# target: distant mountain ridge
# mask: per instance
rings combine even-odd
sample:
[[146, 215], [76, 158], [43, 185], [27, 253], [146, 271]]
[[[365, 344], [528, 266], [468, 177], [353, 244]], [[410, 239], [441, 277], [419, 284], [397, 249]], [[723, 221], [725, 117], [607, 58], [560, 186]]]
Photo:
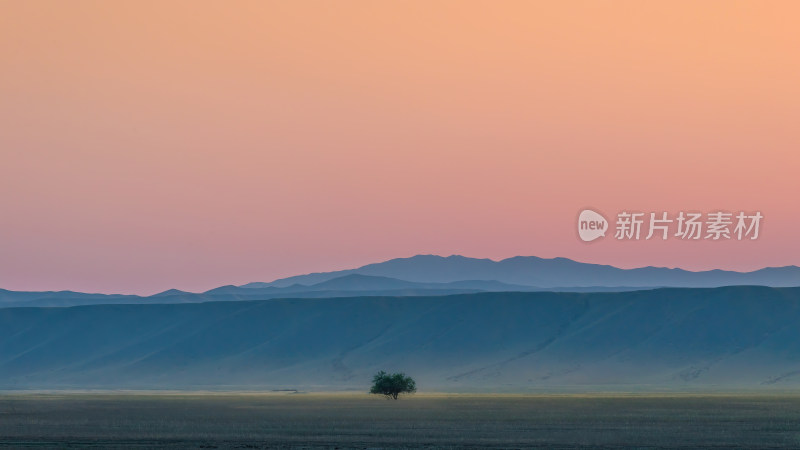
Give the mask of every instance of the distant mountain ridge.
[[69, 291], [45, 292], [23, 292], [0, 290], [0, 308], [21, 307], [64, 307], [103, 304], [156, 304], [199, 303], [213, 301], [237, 301], [262, 300], [280, 298], [319, 298], [369, 296], [429, 296], [484, 292], [539, 291], [543, 290], [587, 292], [624, 291], [643, 289], [636, 287], [618, 287], [608, 288], [602, 287], [542, 289], [487, 280], [468, 280], [446, 283], [428, 283], [412, 282], [385, 277], [354, 274], [349, 274], [311, 285], [295, 284], [285, 287], [270, 286], [258, 288], [247, 288], [230, 285], [218, 287], [202, 293], [193, 293], [172, 289], [150, 296], [91, 294]]
[[407, 281], [429, 283], [447, 283], [468, 280], [490, 280], [508, 284], [538, 288], [614, 287], [716, 287], [732, 285], [759, 285], [775, 287], [800, 286], [800, 266], [771, 267], [749, 272], [741, 272], [721, 270], [694, 271], [656, 267], [646, 267], [631, 269], [623, 269], [608, 265], [583, 263], [565, 258], [546, 259], [533, 256], [519, 256], [497, 261], [473, 258], [456, 255], [445, 257], [434, 255], [417, 255], [407, 258], [398, 258], [353, 269], [295, 276], [276, 280], [268, 283], [260, 282], [249, 283], [241, 286], [247, 288], [284, 287], [299, 283], [310, 285], [353, 274], [387, 277]]
[[428, 296], [483, 292], [542, 291], [577, 292], [617, 292], [664, 287], [715, 287], [739, 285], [757, 285], [775, 287], [800, 286], [800, 268], [793, 266], [766, 268], [750, 272], [716, 270], [693, 272], [684, 270], [652, 267], [622, 269], [607, 265], [581, 263], [565, 258], [514, 257], [499, 261], [453, 256], [418, 255], [408, 258], [398, 258], [353, 269], [295, 276], [267, 283], [259, 282], [249, 283], [242, 286], [223, 286], [201, 293], [194, 293], [171, 289], [149, 296], [110, 294], [92, 294], [69, 291], [37, 292], [20, 292], [0, 289], [0, 308], [31, 306], [63, 307], [96, 304], [198, 303], [212, 301], [264, 300], [278, 298], [320, 298], [380, 295], [385, 296]]
[[[0, 290], [0, 308], [31, 307], [67, 307], [89, 305], [160, 304], [199, 303], [213, 301], [238, 301], [261, 300], [280, 298], [320, 298], [383, 295], [399, 296], [444, 295], [490, 291], [498, 290], [496, 285], [492, 284], [496, 289], [481, 289], [477, 287], [462, 287], [408, 282], [379, 277], [377, 282], [362, 280], [356, 283], [334, 280], [310, 286], [296, 284], [288, 287], [244, 288], [231, 285], [223, 286], [201, 293], [192, 293], [172, 289], [150, 296], [103, 294], [91, 294], [68, 291], [34, 292]], [[368, 288], [370, 284], [376, 285], [374, 289]]]

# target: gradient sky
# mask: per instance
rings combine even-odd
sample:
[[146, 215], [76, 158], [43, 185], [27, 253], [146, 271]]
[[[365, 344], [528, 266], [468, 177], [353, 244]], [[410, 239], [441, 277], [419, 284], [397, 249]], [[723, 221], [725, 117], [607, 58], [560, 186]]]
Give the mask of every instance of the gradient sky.
[[[800, 263], [800, 51], [800, 2], [738, 1], [588, 2], [352, 2], [0, 1], [0, 287], [8, 289], [152, 293], [169, 288], [192, 290], [344, 268], [418, 253], [497, 258], [519, 255], [558, 256], [625, 267], [652, 265], [697, 269], [720, 268], [742, 270]], [[575, 217], [585, 205], [613, 214], [622, 210], [760, 210], [765, 217], [759, 240], [742, 242], [619, 242], [609, 238], [586, 245], [576, 238]]]

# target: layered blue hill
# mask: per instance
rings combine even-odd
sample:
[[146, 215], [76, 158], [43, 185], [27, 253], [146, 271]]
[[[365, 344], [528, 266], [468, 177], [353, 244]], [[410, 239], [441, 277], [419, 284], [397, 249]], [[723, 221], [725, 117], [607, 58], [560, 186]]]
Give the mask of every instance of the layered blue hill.
[[407, 258], [399, 258], [347, 270], [294, 276], [266, 283], [260, 282], [250, 283], [243, 286], [252, 288], [283, 287], [298, 284], [310, 285], [352, 274], [386, 277], [421, 283], [447, 283], [468, 280], [491, 280], [507, 284], [540, 288], [615, 287], [713, 287], [732, 285], [760, 285], [778, 287], [800, 286], [800, 267], [792, 266], [766, 268], [750, 272], [711, 270], [697, 272], [659, 267], [647, 267], [631, 269], [623, 269], [607, 265], [583, 263], [564, 258], [549, 259], [532, 256], [520, 256], [497, 261], [464, 257], [456, 255], [445, 257], [433, 255], [418, 255]]
[[800, 385], [800, 289], [739, 286], [709, 289], [664, 289], [611, 293], [519, 292], [407, 297], [363, 297], [167, 304], [99, 305], [62, 308], [0, 308], [0, 389], [114, 388], [203, 389], [367, 389], [371, 375], [377, 370], [404, 371], [417, 378], [421, 390], [480, 391], [516, 391], [566, 389], [660, 390], [723, 389], [794, 389]]
[[278, 298], [321, 298], [363, 296], [421, 296], [446, 295], [462, 293], [552, 290], [567, 291], [613, 291], [638, 289], [633, 287], [618, 287], [614, 288], [598, 287], [570, 287], [550, 289], [519, 285], [515, 285], [489, 280], [467, 280], [444, 283], [433, 283], [413, 282], [386, 277], [355, 274], [349, 274], [310, 285], [294, 284], [289, 286], [239, 287], [231, 285], [223, 286], [201, 293], [193, 293], [172, 289], [150, 296], [90, 294], [70, 291], [46, 292], [24, 292], [0, 290], [0, 308], [9, 307], [36, 306], [62, 307], [97, 304], [146, 304], [169, 303], [192, 303], [214, 301], [227, 301], [260, 300]]
[[567, 292], [617, 292], [660, 287], [714, 287], [738, 285], [756, 285], [778, 287], [800, 286], [800, 268], [793, 266], [766, 268], [750, 272], [738, 272], [717, 270], [694, 272], [678, 269], [648, 267], [633, 269], [621, 269], [612, 266], [582, 263], [563, 258], [546, 259], [534, 257], [516, 257], [499, 261], [452, 256], [420, 255], [408, 258], [400, 258], [348, 270], [301, 275], [269, 282], [255, 282], [240, 286], [223, 286], [201, 293], [193, 293], [172, 289], [150, 296], [90, 294], [69, 291], [49, 292], [14, 292], [0, 289], [0, 307], [39, 306], [71, 306], [95, 304], [126, 304], [191, 303], [213, 301], [261, 300], [279, 298], [312, 298], [370, 296], [426, 296], [484, 292], [554, 291]]

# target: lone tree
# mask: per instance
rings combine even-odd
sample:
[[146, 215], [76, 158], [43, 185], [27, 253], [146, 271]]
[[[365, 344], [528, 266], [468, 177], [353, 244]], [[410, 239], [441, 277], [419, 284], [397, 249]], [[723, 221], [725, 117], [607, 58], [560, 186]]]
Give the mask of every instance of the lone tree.
[[384, 371], [379, 371], [373, 378], [373, 385], [370, 391], [371, 394], [378, 394], [386, 396], [387, 399], [392, 399], [397, 400], [399, 394], [404, 393], [412, 393], [416, 392], [416, 384], [414, 380], [403, 373], [399, 373], [389, 374]]

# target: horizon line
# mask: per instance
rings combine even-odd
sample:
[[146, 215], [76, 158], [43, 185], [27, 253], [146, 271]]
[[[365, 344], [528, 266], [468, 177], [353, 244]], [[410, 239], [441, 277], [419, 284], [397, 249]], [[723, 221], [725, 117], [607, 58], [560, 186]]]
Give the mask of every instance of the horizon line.
[[[0, 291], [15, 292], [30, 292], [53, 293], [73, 292], [82, 294], [131, 296], [144, 297], [150, 297], [173, 290], [191, 294], [202, 294], [218, 288], [231, 286], [238, 287], [259, 283], [270, 284], [280, 281], [303, 276], [358, 270], [368, 266], [385, 263], [397, 260], [406, 260], [421, 257], [432, 257], [446, 259], [456, 257], [474, 260], [483, 260], [497, 263], [520, 258], [532, 258], [549, 261], [564, 260], [580, 264], [612, 268], [620, 270], [656, 269], [677, 270], [690, 273], [723, 272], [742, 274], [752, 273], [767, 269], [800, 268], [800, 266], [794, 264], [779, 266], [766, 266], [748, 271], [742, 271], [718, 268], [698, 270], [685, 269], [680, 267], [656, 266], [651, 265], [626, 268], [610, 264], [586, 262], [566, 257], [553, 257], [549, 258], [532, 255], [519, 255], [498, 259], [465, 256], [460, 254], [452, 254], [445, 256], [431, 253], [427, 254], [421, 253], [406, 257], [397, 257], [370, 263], [347, 269], [337, 269], [326, 271], [308, 272], [274, 279], [270, 281], [253, 281], [240, 284], [223, 284], [207, 290], [197, 292], [174, 288], [169, 288], [150, 294], [140, 294], [113, 292], [84, 292], [71, 289], [29, 290], [13, 290], [0, 287]], [[494, 281], [492, 280], [476, 280], [467, 279], [458, 281]], [[411, 281], [398, 278], [390, 277], [403, 281]], [[622, 287], [637, 287], [635, 286], [618, 286]], [[535, 288], [541, 286], [529, 286]]]

